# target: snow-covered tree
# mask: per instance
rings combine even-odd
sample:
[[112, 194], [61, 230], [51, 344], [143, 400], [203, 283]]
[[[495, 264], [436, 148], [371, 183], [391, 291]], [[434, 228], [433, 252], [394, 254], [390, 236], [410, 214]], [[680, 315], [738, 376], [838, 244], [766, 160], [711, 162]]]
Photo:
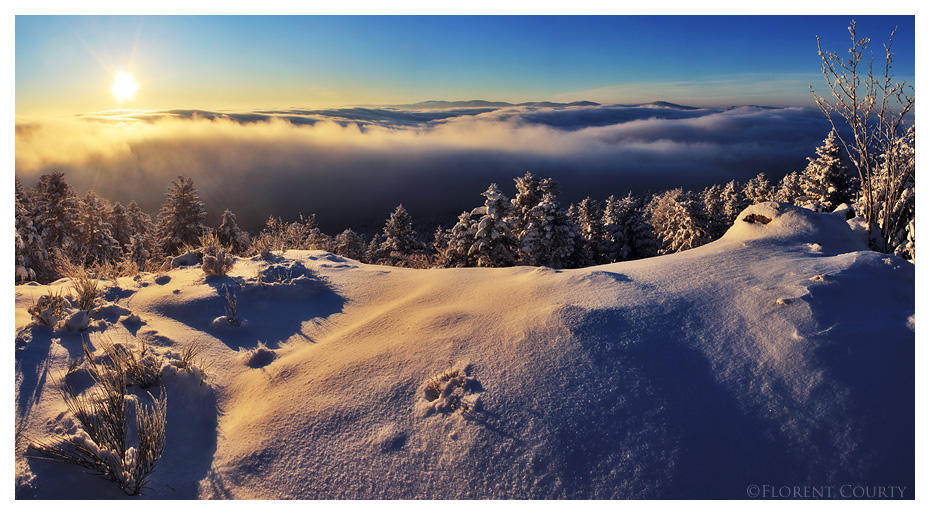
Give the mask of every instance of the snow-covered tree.
[[700, 205], [693, 197], [691, 193], [678, 188], [654, 196], [649, 205], [650, 221], [661, 244], [659, 254], [668, 254], [690, 249], [708, 243], [710, 239], [705, 229], [706, 224]]
[[437, 263], [443, 267], [464, 267], [476, 265], [474, 256], [469, 256], [469, 251], [474, 244], [477, 231], [477, 224], [469, 212], [462, 212], [453, 227], [443, 233], [441, 240], [435, 244], [437, 249]]
[[121, 202], [116, 202], [111, 205], [107, 218], [111, 228], [111, 235], [120, 245], [122, 251], [128, 251], [131, 239], [134, 233], [127, 209]]
[[227, 209], [222, 213], [221, 222], [215, 232], [218, 239], [222, 244], [230, 248], [234, 254], [241, 254], [249, 247], [250, 241], [248, 233], [240, 229], [238, 224], [236, 214]]
[[474, 228], [474, 240], [468, 251], [468, 257], [481, 267], [497, 267], [513, 265], [516, 259], [516, 242], [513, 236], [510, 221], [511, 202], [501, 192], [496, 183], [492, 183], [483, 194], [485, 201], [484, 205], [474, 209], [471, 214], [479, 217]]
[[126, 254], [130, 260], [137, 264], [141, 269], [153, 256], [150, 243], [143, 234], [133, 234], [130, 239]]
[[726, 206], [726, 199], [723, 194], [724, 186], [717, 184], [705, 188], [700, 194], [700, 197], [704, 212], [704, 217], [707, 223], [705, 228], [709, 238], [713, 240], [720, 238], [729, 228], [732, 224], [732, 220], [729, 219]]
[[14, 236], [15, 248], [15, 279], [17, 283], [25, 281], [48, 279], [47, 274], [50, 267], [48, 260], [48, 254], [41, 236], [38, 230], [33, 223], [32, 215], [24, 205], [21, 199], [26, 199], [25, 194], [20, 192], [20, 186], [17, 180], [17, 193], [15, 199], [15, 232]]
[[799, 201], [812, 207], [815, 211], [826, 212], [831, 212], [840, 204], [850, 201], [850, 178], [842, 161], [840, 147], [835, 135], [835, 131], [831, 130], [821, 146], [816, 148], [814, 157], [807, 157], [809, 162], [800, 177], [803, 194]]
[[605, 259], [609, 262], [614, 262], [655, 256], [659, 248], [652, 228], [645, 218], [641, 201], [629, 193], [623, 199], [617, 199], [613, 196], [609, 197], [605, 204], [602, 220], [605, 234]]
[[572, 205], [568, 212], [578, 229], [578, 249], [579, 253], [577, 266], [587, 266], [593, 264], [603, 264], [609, 262], [606, 257], [605, 242], [605, 235], [602, 209], [595, 200], [587, 197], [576, 205]]
[[527, 171], [523, 177], [515, 178], [516, 194], [512, 200], [511, 223], [515, 237], [525, 231], [526, 227], [529, 222], [530, 213], [533, 208], [540, 203], [546, 193], [557, 196], [556, 183], [552, 178], [546, 178], [541, 180], [534, 176], [531, 172]]
[[723, 199], [723, 213], [727, 221], [728, 225], [732, 225], [736, 218], [750, 203], [743, 192], [743, 190], [735, 180], [732, 180], [723, 186], [723, 190], [721, 194]]
[[365, 257], [366, 245], [363, 237], [350, 228], [348, 228], [334, 237], [333, 244], [333, 248], [332, 252], [338, 255], [361, 261]]
[[403, 205], [398, 205], [386, 221], [382, 231], [384, 238], [379, 247], [378, 254], [381, 258], [396, 262], [413, 254], [422, 252], [424, 248], [423, 244], [418, 240], [416, 232], [413, 227], [413, 221]]
[[207, 228], [205, 224], [207, 215], [204, 204], [201, 200], [200, 195], [194, 187], [192, 179], [180, 176], [172, 183], [167, 194], [166, 199], [159, 212], [157, 226], [157, 239], [159, 249], [166, 255], [175, 255], [185, 244], [196, 245]]
[[67, 257], [78, 257], [84, 254], [76, 238], [77, 234], [76, 222], [80, 211], [80, 203], [70, 186], [64, 179], [64, 174], [59, 171], [41, 176], [35, 190], [33, 222], [37, 225], [46, 249], [54, 249], [64, 252]]
[[764, 173], [760, 173], [748, 181], [743, 191], [745, 197], [749, 205], [773, 200], [774, 194], [773, 187]]
[[577, 229], [574, 223], [564, 212], [560, 210], [555, 195], [551, 192], [546, 192], [538, 204], [529, 211], [526, 225], [519, 235], [520, 246], [520, 259], [522, 263], [535, 266], [545, 266], [553, 268], [563, 268], [571, 265], [572, 258], [576, 251], [575, 244]]
[[780, 182], [777, 190], [774, 196], [775, 201], [781, 202], [793, 205], [803, 205], [804, 192], [801, 180], [801, 175], [796, 170], [785, 175]]
[[105, 200], [99, 197], [91, 189], [81, 201], [81, 207], [76, 221], [77, 235], [85, 254], [84, 263], [106, 263], [118, 261], [123, 253], [123, 248], [117, 240], [112, 236], [112, 226], [108, 219], [110, 208]]

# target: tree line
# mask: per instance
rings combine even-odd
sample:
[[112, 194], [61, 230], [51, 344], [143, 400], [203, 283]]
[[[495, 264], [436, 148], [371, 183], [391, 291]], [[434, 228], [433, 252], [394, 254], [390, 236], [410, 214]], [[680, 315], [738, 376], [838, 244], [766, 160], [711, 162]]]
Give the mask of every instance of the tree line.
[[[482, 194], [483, 204], [462, 213], [449, 227], [438, 226], [430, 238], [417, 233], [411, 216], [401, 204], [388, 217], [381, 231], [369, 237], [349, 228], [333, 236], [320, 231], [314, 215], [289, 221], [270, 216], [261, 232], [252, 236], [239, 227], [235, 214], [226, 209], [217, 228], [208, 227], [206, 207], [190, 178], [179, 177], [169, 186], [164, 203], [154, 219], [135, 203], [110, 202], [91, 191], [79, 198], [60, 172], [43, 175], [31, 190], [16, 182], [16, 281], [51, 282], [60, 276], [63, 261], [113, 274], [166, 268], [170, 258], [199, 248], [203, 237], [211, 235], [234, 254], [244, 256], [291, 249], [314, 249], [328, 251], [367, 263], [412, 267], [501, 267], [519, 265], [575, 268], [679, 252], [705, 244], [722, 236], [743, 209], [754, 203], [773, 200], [807, 207], [816, 211], [832, 211], [843, 203], [861, 203], [861, 184], [846, 170], [835, 133], [831, 131], [803, 170], [786, 174], [778, 183], [771, 183], [762, 172], [743, 184], [734, 180], [695, 191], [677, 188], [649, 195], [611, 196], [600, 201], [588, 197], [563, 209], [560, 203], [558, 183], [550, 178], [539, 178], [529, 172], [515, 179], [512, 199], [493, 183]], [[914, 246], [899, 245], [895, 252], [912, 260]], [[904, 140], [900, 152], [913, 154], [913, 130], [910, 140]], [[913, 209], [903, 214], [913, 216]]]

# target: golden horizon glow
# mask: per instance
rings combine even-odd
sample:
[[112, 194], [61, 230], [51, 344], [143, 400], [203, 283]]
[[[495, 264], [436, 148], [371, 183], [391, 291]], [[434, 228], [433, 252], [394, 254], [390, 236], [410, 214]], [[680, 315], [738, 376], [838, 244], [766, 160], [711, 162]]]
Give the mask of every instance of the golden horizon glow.
[[134, 99], [139, 88], [139, 84], [130, 72], [120, 71], [115, 74], [113, 82], [110, 88], [110, 92], [118, 102], [122, 102]]

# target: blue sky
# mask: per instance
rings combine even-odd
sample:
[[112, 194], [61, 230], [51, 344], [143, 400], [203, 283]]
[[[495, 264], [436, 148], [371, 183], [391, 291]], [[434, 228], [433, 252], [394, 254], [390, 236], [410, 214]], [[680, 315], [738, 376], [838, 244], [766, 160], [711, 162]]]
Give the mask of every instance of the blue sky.
[[[638, 102], [658, 99], [706, 105], [757, 103], [794, 105], [810, 103], [807, 84], [819, 78], [815, 34], [821, 34], [827, 48], [846, 51], [848, 16], [792, 16], [436, 17], [32, 17], [16, 16], [16, 115], [86, 112], [117, 108], [174, 108], [247, 109], [417, 102], [425, 99], [554, 100], [593, 100], [601, 102]], [[860, 35], [871, 36], [878, 55], [892, 28], [896, 26], [896, 76], [912, 82], [914, 74], [914, 17], [857, 16]], [[119, 104], [107, 91], [116, 70], [129, 70], [141, 84], [136, 99]]]

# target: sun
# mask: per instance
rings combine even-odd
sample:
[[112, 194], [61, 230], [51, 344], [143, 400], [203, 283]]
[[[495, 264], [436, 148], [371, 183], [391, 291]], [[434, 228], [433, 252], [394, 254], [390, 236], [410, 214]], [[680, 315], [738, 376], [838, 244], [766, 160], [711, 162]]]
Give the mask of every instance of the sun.
[[121, 102], [134, 99], [139, 88], [139, 84], [130, 72], [120, 71], [115, 74], [113, 82], [110, 88], [110, 92], [117, 101]]

